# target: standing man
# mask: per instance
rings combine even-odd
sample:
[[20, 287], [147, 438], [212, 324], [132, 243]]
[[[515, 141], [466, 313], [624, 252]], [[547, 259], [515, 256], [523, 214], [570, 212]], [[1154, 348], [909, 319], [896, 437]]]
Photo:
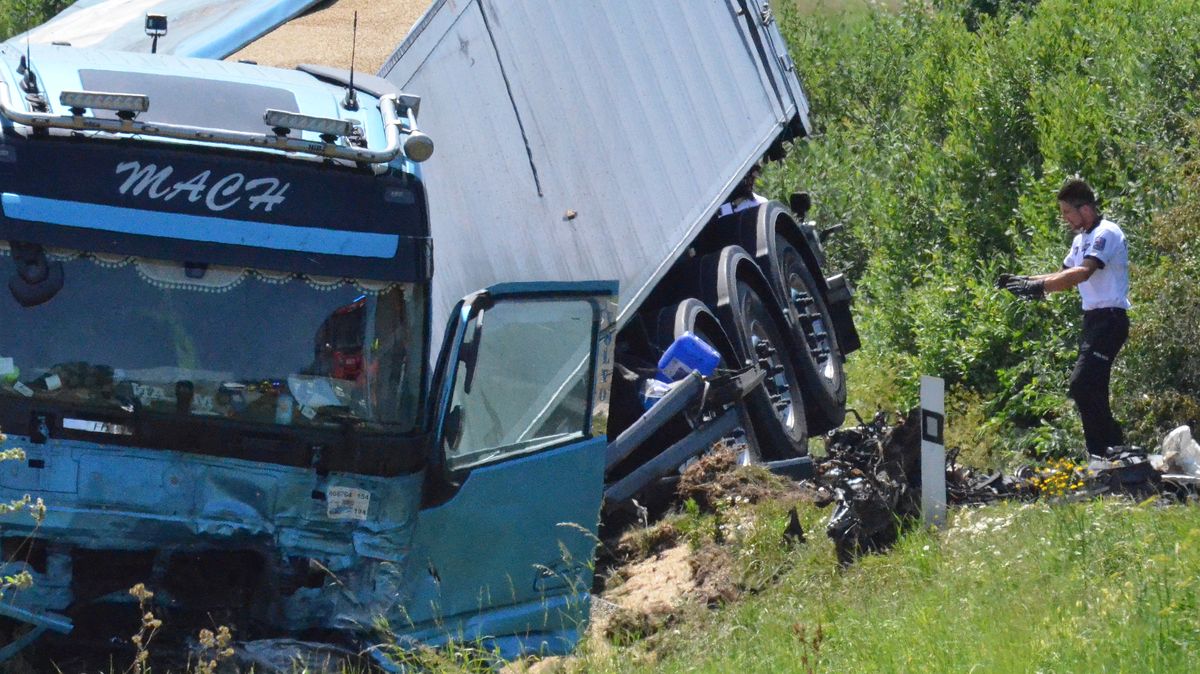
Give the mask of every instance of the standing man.
[[1071, 249], [1058, 272], [1030, 277], [1001, 274], [996, 285], [1024, 299], [1042, 299], [1047, 292], [1063, 291], [1078, 286], [1082, 301], [1084, 317], [1078, 358], [1070, 378], [1069, 395], [1079, 408], [1088, 454], [1104, 458], [1107, 448], [1123, 445], [1123, 432], [1112, 415], [1109, 399], [1109, 389], [1112, 366], [1118, 352], [1128, 338], [1129, 324], [1127, 315], [1129, 279], [1128, 256], [1125, 236], [1118, 226], [1100, 215], [1093, 189], [1082, 179], [1070, 179], [1056, 195], [1063, 220], [1075, 235]]
[[768, 202], [766, 198], [754, 192], [755, 185], [761, 174], [761, 165], [756, 162], [738, 184], [730, 195], [729, 200], [718, 209], [717, 216], [724, 217], [759, 205]]

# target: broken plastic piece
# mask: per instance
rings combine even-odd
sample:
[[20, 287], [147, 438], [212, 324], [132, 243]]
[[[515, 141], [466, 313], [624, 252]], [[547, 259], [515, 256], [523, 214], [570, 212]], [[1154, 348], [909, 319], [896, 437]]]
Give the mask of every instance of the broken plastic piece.
[[1200, 445], [1193, 437], [1189, 426], [1183, 425], [1173, 430], [1163, 438], [1161, 453], [1163, 457], [1165, 472], [1186, 475], [1194, 477], [1200, 477]]
[[674, 384], [665, 383], [656, 379], [648, 379], [643, 382], [639, 396], [642, 402], [644, 410], [648, 410], [661, 400], [666, 394], [672, 390]]

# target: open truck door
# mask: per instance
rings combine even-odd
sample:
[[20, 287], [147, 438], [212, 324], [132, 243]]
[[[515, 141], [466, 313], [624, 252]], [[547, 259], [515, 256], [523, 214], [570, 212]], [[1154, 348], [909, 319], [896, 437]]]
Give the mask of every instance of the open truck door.
[[398, 634], [434, 644], [449, 640], [478, 641], [511, 657], [519, 652], [565, 653], [576, 643], [587, 621], [599, 513], [603, 491], [609, 383], [612, 375], [613, 319], [617, 303], [615, 282], [591, 283], [523, 283], [494, 286], [465, 298], [452, 313], [434, 377], [430, 419], [433, 444], [425, 493], [412, 548], [408, 625], [391, 625]]

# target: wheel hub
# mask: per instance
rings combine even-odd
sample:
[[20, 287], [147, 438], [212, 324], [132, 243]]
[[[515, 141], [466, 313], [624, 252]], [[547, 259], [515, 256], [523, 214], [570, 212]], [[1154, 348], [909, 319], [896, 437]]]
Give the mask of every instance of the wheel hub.
[[787, 380], [785, 365], [781, 361], [778, 352], [764, 332], [757, 320], [751, 330], [751, 339], [757, 359], [758, 366], [766, 372], [764, 383], [777, 416], [790, 432], [794, 429], [796, 421], [791, 387]]
[[789, 278], [789, 290], [792, 303], [796, 310], [797, 316], [809, 350], [817, 364], [822, 377], [830, 381], [836, 378], [836, 369], [831, 357], [832, 348], [831, 337], [821, 315], [820, 309], [815, 300], [808, 292], [801, 279], [793, 273]]

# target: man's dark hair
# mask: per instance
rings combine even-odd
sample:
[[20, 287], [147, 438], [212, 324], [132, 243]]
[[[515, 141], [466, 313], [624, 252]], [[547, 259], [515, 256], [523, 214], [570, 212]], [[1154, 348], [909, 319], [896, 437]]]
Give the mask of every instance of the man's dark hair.
[[752, 197], [756, 181], [761, 173], [761, 164], [755, 163], [743, 177], [735, 187], [730, 196], [730, 201], [735, 201], [741, 199], [748, 199]]
[[1068, 180], [1059, 191], [1057, 197], [1058, 201], [1066, 203], [1075, 208], [1079, 208], [1085, 205], [1096, 205], [1096, 200], [1094, 192], [1087, 182], [1078, 178], [1073, 178]]

